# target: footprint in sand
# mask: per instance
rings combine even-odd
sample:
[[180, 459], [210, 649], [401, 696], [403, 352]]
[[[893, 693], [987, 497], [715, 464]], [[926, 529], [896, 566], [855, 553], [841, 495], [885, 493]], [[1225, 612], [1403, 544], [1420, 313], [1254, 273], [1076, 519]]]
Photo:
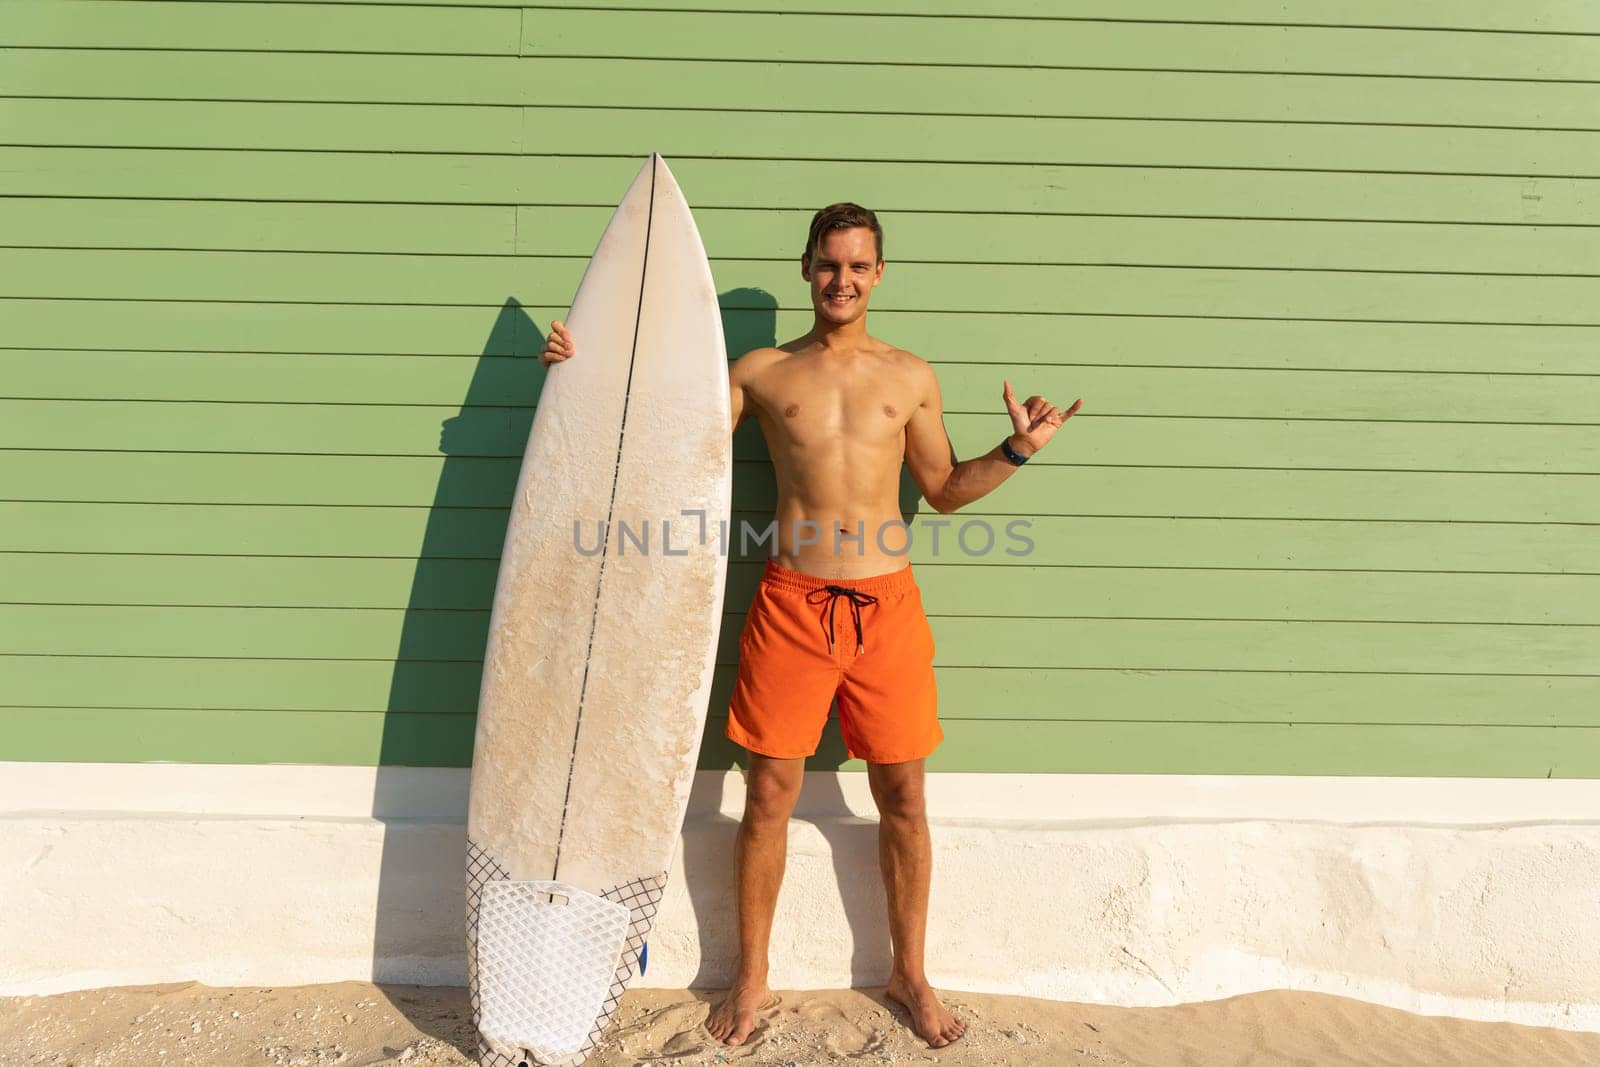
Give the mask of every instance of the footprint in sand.
[[713, 1003], [691, 1000], [673, 1004], [648, 1012], [614, 1030], [609, 1041], [634, 1063], [681, 1063], [685, 1065], [716, 1064], [752, 1057], [765, 1045], [772, 1030], [772, 1017], [782, 1002], [777, 999], [759, 1014], [759, 1025], [742, 1046], [727, 1046], [713, 1038], [703, 1027]]
[[[804, 1044], [824, 1049], [835, 1057], [845, 1059], [856, 1059], [874, 1056], [883, 1049], [889, 1037], [886, 1026], [874, 1025], [874, 1016], [883, 1014], [882, 1023], [889, 1023], [888, 1019], [875, 1004], [863, 997], [861, 1006], [851, 1004], [848, 1010], [830, 1002], [813, 1002], [802, 1005], [793, 1011], [796, 1017], [794, 1031]], [[870, 1013], [861, 1011], [864, 1006]]]

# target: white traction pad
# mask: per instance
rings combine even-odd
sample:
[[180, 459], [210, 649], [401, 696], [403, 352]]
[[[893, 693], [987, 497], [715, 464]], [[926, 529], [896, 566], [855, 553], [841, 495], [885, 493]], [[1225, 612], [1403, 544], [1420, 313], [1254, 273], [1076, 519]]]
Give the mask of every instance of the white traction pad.
[[561, 882], [498, 880], [483, 885], [477, 933], [477, 974], [481, 1035], [492, 1048], [510, 1055], [523, 1048], [546, 1060], [560, 1060], [583, 1049], [604, 1006], [628, 936], [632, 914], [626, 906]]

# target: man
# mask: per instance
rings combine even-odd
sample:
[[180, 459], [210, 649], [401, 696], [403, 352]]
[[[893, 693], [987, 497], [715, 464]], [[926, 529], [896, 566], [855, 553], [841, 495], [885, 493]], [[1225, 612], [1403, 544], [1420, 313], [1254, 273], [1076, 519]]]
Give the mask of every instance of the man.
[[[707, 1031], [730, 1046], [745, 1043], [773, 998], [767, 983], [769, 937], [786, 858], [787, 824], [801, 787], [805, 757], [814, 753], [835, 697], [848, 754], [867, 761], [869, 787], [880, 811], [879, 848], [894, 960], [886, 994], [906, 1009], [917, 1034], [935, 1048], [959, 1039], [966, 1026], [942, 1005], [924, 973], [924, 943], [932, 860], [923, 793], [925, 760], [944, 736], [937, 720], [931, 632], [905, 555], [909, 536], [898, 507], [899, 471], [904, 460], [930, 505], [946, 514], [991, 492], [1046, 443], [1083, 402], [1061, 411], [1038, 395], [1020, 404], [1006, 381], [1002, 395], [1014, 432], [981, 457], [957, 463], [944, 426], [939, 385], [929, 364], [868, 334], [866, 316], [872, 291], [884, 279], [883, 232], [873, 211], [839, 202], [815, 214], [800, 263], [815, 313], [812, 328], [801, 338], [745, 354], [729, 369], [733, 426], [754, 415], [763, 430], [776, 474], [778, 537], [740, 639], [740, 666], [725, 733], [749, 751], [746, 807], [738, 835], [739, 966], [734, 986], [707, 1017]], [[561, 322], [554, 322], [542, 359], [548, 365], [573, 356], [574, 340]]]

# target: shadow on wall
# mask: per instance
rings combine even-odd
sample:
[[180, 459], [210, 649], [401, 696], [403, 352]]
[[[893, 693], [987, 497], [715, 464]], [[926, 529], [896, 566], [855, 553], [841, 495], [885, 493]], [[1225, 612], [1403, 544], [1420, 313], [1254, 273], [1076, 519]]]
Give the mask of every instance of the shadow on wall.
[[[407, 796], [419, 779], [394, 775], [393, 767], [460, 767], [470, 765], [474, 719], [497, 568], [520, 461], [544, 374], [536, 358], [545, 336], [516, 300], [508, 300], [498, 314], [475, 365], [460, 407], [442, 426], [439, 448], [444, 458], [421, 542], [392, 675], [372, 813], [384, 826], [372, 973], [377, 982], [459, 980], [465, 948], [463, 909], [465, 809], [440, 819], [439, 796]], [[851, 973], [856, 984], [882, 984], [890, 962], [885, 903], [877, 872], [876, 823], [853, 816], [831, 775], [810, 777], [796, 817], [813, 821], [832, 853], [853, 942]], [[700, 787], [692, 794], [682, 858], [702, 951], [696, 986], [722, 986], [732, 975], [737, 948], [733, 926], [736, 820], [719, 813], [720, 792]], [[775, 343], [777, 301], [762, 289], [738, 288], [721, 294], [728, 348], [733, 355]], [[752, 422], [738, 434], [733, 497], [735, 528], [741, 515], [760, 525], [771, 517], [755, 505], [771, 496], [766, 448]], [[721, 736], [733, 671], [724, 669], [712, 694], [701, 766], [710, 770], [736, 767], [739, 752]], [[731, 559], [727, 627], [738, 627], [762, 563]], [[847, 762], [836, 724], [831, 722], [807, 770], [836, 771]], [[907, 479], [901, 501], [908, 516], [916, 511], [917, 492]], [[412, 1018], [424, 1032], [444, 1031], [433, 1019]], [[440, 927], [441, 913], [454, 920]]]
[[[442, 423], [438, 448], [443, 458], [432, 504], [427, 513], [392, 673], [373, 800], [373, 816], [384, 826], [375, 922], [372, 973], [375, 982], [422, 981], [441, 984], [464, 980], [465, 793], [414, 795], [425, 779], [394, 773], [398, 767], [459, 768], [470, 764], [474, 723], [489, 616], [510, 502], [544, 372], [536, 357], [545, 342], [543, 333], [516, 300], [509, 299], [500, 310], [475, 361], [459, 408]], [[411, 1010], [400, 991], [390, 989], [390, 1002], [423, 1032], [450, 1041], [449, 1023]], [[437, 786], [448, 790], [460, 777], [442, 773]]]

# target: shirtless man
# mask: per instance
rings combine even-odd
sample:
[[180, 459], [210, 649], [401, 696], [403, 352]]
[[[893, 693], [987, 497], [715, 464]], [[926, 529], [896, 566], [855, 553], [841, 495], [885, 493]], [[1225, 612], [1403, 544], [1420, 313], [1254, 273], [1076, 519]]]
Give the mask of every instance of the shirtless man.
[[[802, 338], [747, 353], [729, 369], [733, 427], [753, 415], [762, 427], [776, 473], [778, 537], [740, 639], [740, 675], [732, 699], [726, 735], [749, 750], [746, 807], [738, 835], [739, 969], [732, 989], [707, 1017], [707, 1031], [730, 1046], [745, 1043], [773, 998], [767, 983], [769, 938], [786, 859], [787, 823], [801, 788], [805, 757], [815, 751], [835, 696], [849, 755], [867, 760], [869, 787], [880, 812], [879, 849], [894, 960], [886, 994], [906, 1009], [917, 1034], [935, 1048], [959, 1039], [966, 1026], [942, 1005], [924, 972], [924, 944], [932, 861], [923, 790], [925, 759], [942, 738], [935, 707], [932, 635], [905, 555], [909, 537], [898, 507], [899, 468], [906, 463], [927, 501], [941, 513], [949, 513], [990, 493], [1045, 444], [1082, 403], [1061, 410], [1037, 395], [1020, 404], [1006, 381], [1002, 396], [1014, 431], [985, 455], [957, 463], [944, 426], [939, 385], [928, 362], [868, 335], [866, 318], [871, 292], [884, 278], [883, 233], [873, 212], [842, 202], [816, 214], [800, 264], [814, 310], [813, 326]], [[561, 322], [555, 322], [541, 358], [547, 366], [573, 356], [574, 340]]]

